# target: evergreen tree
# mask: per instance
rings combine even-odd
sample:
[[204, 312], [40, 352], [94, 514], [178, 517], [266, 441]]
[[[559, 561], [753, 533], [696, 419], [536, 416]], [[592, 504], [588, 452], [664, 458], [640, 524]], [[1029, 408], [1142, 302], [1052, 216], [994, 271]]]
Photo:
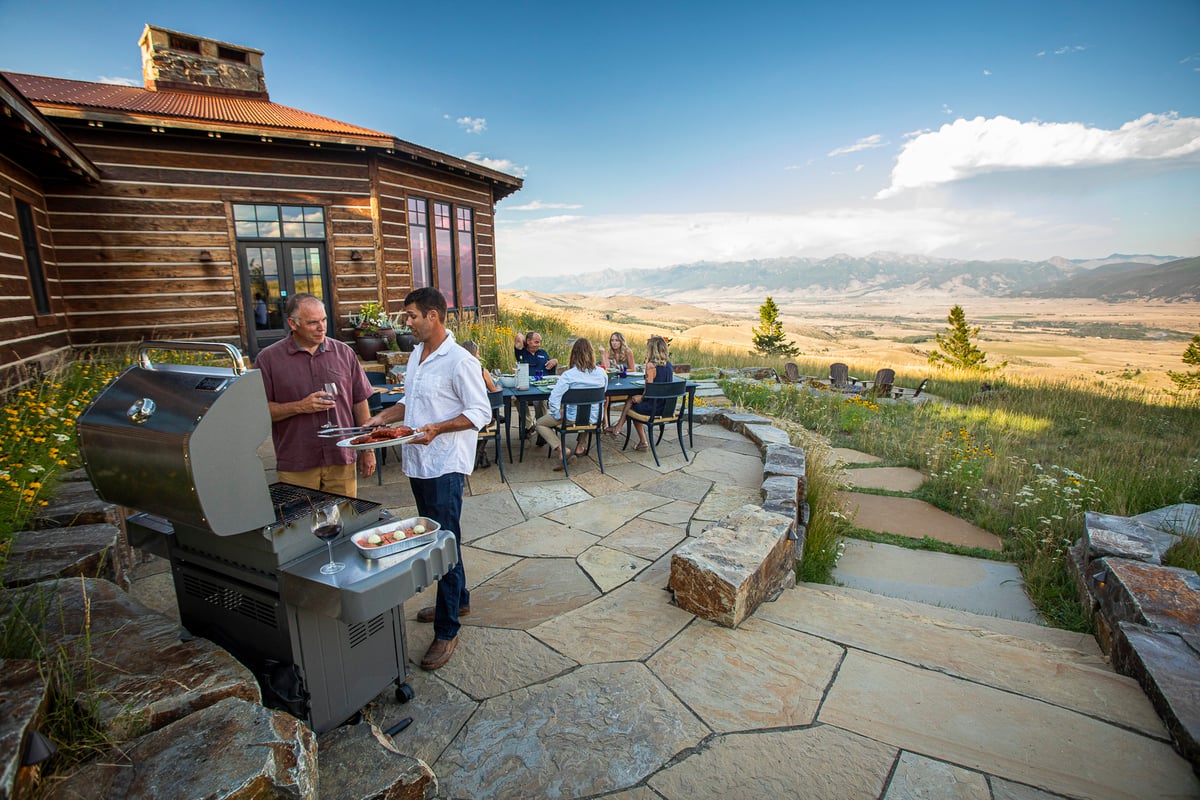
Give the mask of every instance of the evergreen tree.
[[945, 334], [937, 334], [936, 339], [939, 350], [931, 352], [928, 359], [930, 365], [973, 371], [991, 371], [1003, 367], [1006, 362], [994, 367], [986, 365], [987, 355], [973, 343], [972, 339], [978, 335], [980, 330], [978, 326], [972, 327], [967, 324], [965, 313], [961, 306], [955, 304], [948, 316], [948, 328]]
[[[1180, 390], [1187, 391], [1191, 390], [1200, 391], [1200, 369], [1186, 372], [1180, 372], [1168, 371], [1168, 375]], [[1191, 342], [1182, 357], [1183, 363], [1194, 366], [1200, 366], [1200, 333], [1192, 338]]]
[[779, 309], [772, 297], [768, 296], [765, 302], [760, 308], [760, 319], [761, 325], [753, 329], [753, 340], [755, 352], [765, 355], [791, 357], [799, 355], [800, 351], [796, 346], [788, 341], [779, 318]]

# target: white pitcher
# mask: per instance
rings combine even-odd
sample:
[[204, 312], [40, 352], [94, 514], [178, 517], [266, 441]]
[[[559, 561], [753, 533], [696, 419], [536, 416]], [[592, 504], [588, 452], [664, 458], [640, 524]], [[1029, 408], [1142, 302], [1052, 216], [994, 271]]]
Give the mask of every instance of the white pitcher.
[[524, 391], [529, 389], [529, 365], [526, 363], [520, 363], [516, 365], [515, 388], [520, 391]]

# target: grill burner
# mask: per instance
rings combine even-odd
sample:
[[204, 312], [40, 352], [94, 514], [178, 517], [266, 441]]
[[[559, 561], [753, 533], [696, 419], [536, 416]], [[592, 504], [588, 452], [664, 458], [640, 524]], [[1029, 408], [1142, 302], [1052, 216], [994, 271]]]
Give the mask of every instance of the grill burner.
[[[146, 342], [139, 351], [139, 363], [108, 384], [79, 419], [80, 453], [96, 491], [104, 500], [136, 510], [125, 522], [131, 544], [170, 559], [181, 620], [191, 633], [208, 637], [240, 659], [259, 678], [265, 704], [290, 711], [321, 733], [344, 722], [394, 681], [398, 700], [413, 696], [405, 680], [406, 649], [402, 602], [436, 581], [457, 562], [455, 533], [444, 531], [428, 546], [376, 560], [362, 559], [348, 536], [392, 516], [377, 503], [281, 483], [267, 485], [265, 469], [254, 451], [270, 434], [270, 420], [261, 372], [244, 369], [237, 349], [223, 344], [192, 342]], [[317, 507], [338, 504], [346, 528], [332, 548], [348, 569], [330, 577], [318, 572], [327, 557], [324, 543], [312, 534], [311, 519]], [[190, 350], [229, 356], [233, 368], [151, 363], [148, 351]]]

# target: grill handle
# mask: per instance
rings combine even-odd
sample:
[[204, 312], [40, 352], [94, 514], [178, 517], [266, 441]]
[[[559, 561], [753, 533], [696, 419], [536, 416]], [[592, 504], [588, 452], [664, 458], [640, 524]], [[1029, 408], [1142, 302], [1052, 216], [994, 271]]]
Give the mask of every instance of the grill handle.
[[234, 375], [240, 375], [246, 372], [242, 355], [239, 349], [231, 344], [220, 342], [186, 341], [146, 341], [139, 346], [138, 357], [141, 368], [151, 370], [156, 369], [148, 354], [149, 350], [165, 350], [206, 352], [226, 355], [230, 359]]

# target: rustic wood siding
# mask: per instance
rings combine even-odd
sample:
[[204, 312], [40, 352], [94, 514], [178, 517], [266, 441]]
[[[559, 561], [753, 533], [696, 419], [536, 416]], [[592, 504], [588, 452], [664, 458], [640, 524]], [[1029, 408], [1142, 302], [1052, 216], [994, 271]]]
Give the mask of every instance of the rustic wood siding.
[[[0, 344], [0, 386], [22, 381], [24, 366], [66, 350], [70, 345], [58, 278], [53, 237], [46, 209], [43, 184], [38, 178], [0, 155]], [[36, 314], [16, 210], [17, 198], [30, 205], [37, 234], [51, 313], [47, 315]]]

